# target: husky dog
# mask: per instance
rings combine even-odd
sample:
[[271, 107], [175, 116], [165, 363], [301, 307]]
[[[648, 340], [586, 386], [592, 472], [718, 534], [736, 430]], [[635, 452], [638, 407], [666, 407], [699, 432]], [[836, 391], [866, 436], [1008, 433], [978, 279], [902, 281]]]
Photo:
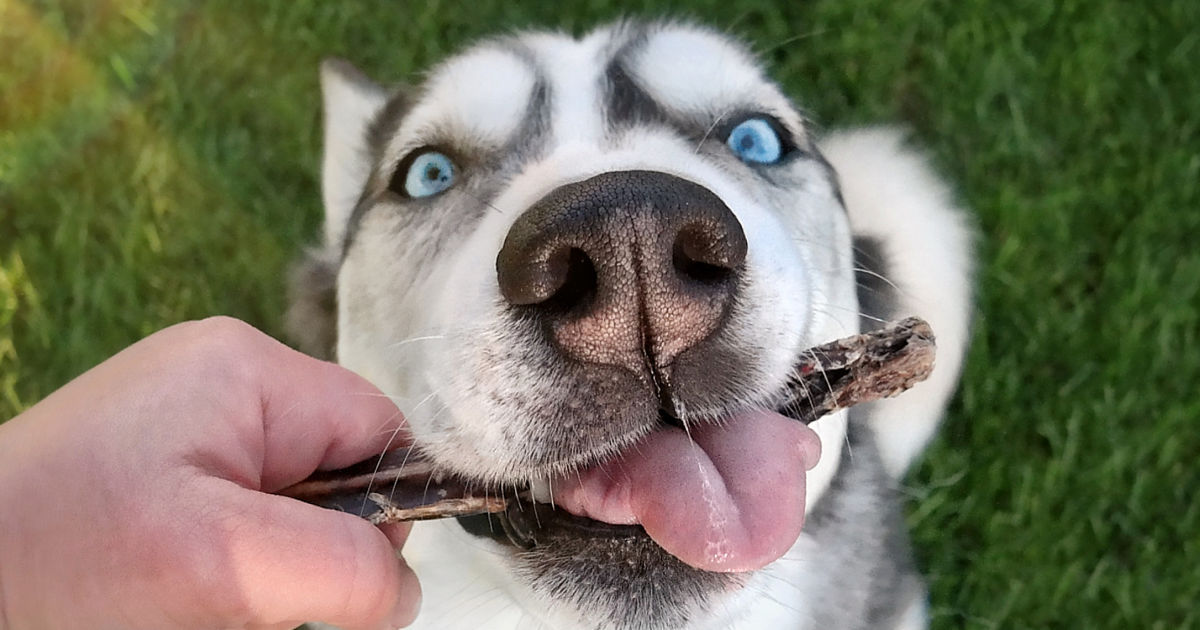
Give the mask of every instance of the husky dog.
[[[925, 589], [912, 562], [896, 494], [899, 478], [930, 439], [956, 382], [965, 347], [970, 307], [968, 231], [946, 188], [894, 130], [872, 129], [820, 135], [744, 48], [720, 33], [679, 23], [619, 23], [577, 38], [554, 33], [527, 33], [485, 41], [437, 66], [418, 89], [383, 90], [343, 61], [324, 63], [324, 243], [299, 270], [290, 325], [313, 353], [330, 352], [399, 401], [415, 439], [437, 466], [490, 492], [525, 497], [523, 519], [504, 515], [417, 523], [403, 553], [424, 585], [418, 628], [913, 628], [925, 626]], [[899, 398], [827, 416], [805, 429], [780, 408], [791, 369], [805, 348], [909, 315], [925, 317], [939, 336], [938, 366], [930, 379]], [[511, 531], [536, 528], [535, 545]]]

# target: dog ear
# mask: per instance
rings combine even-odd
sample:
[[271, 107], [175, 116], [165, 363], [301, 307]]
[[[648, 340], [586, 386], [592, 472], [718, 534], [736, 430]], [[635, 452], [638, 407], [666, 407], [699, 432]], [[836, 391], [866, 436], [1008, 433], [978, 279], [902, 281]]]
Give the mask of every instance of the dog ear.
[[325, 213], [324, 238], [326, 249], [340, 253], [350, 217], [371, 173], [372, 157], [368, 139], [369, 126], [388, 101], [389, 93], [344, 59], [331, 58], [323, 61], [320, 68], [320, 80], [323, 97], [324, 119], [324, 149], [322, 169], [322, 190]]

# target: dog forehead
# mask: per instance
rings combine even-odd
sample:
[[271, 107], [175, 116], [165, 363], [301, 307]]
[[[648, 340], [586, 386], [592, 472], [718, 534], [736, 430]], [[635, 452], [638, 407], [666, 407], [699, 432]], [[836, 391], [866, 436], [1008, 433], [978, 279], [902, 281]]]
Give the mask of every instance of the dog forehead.
[[766, 81], [756, 60], [736, 40], [702, 29], [669, 26], [651, 31], [640, 41], [632, 41], [625, 53], [628, 69], [648, 86], [656, 88], [659, 98], [668, 104], [681, 104], [703, 102], [719, 97], [754, 91]]
[[661, 106], [680, 113], [709, 113], [714, 111], [763, 110], [774, 114], [795, 131], [800, 133], [804, 124], [789, 100], [765, 74], [757, 59], [737, 40], [703, 28], [669, 25], [649, 32], [641, 42], [632, 42], [624, 54], [623, 65], [636, 81]]
[[389, 161], [424, 144], [444, 142], [483, 149], [499, 149], [536, 120], [549, 124], [555, 142], [597, 144], [605, 138], [606, 101], [612, 88], [606, 71], [620, 66], [658, 106], [694, 120], [707, 120], [740, 111], [763, 111], [773, 114], [799, 137], [805, 136], [805, 123], [788, 98], [765, 75], [757, 61], [739, 41], [700, 26], [670, 22], [650, 23], [620, 22], [597, 29], [579, 38], [552, 31], [532, 31], [486, 41], [444, 61], [430, 73], [412, 109], [407, 112], [388, 146]]
[[488, 42], [447, 60], [433, 70], [424, 85], [421, 95], [400, 126], [396, 137], [401, 142], [438, 131], [464, 135], [476, 143], [500, 146], [518, 128], [526, 112], [528, 101], [538, 80], [535, 70], [519, 52], [495, 42]]

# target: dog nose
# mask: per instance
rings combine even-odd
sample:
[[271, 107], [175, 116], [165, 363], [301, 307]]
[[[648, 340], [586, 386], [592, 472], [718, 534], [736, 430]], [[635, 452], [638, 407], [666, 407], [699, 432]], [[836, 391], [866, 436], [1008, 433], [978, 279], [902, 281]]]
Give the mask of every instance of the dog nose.
[[669, 365], [678, 354], [708, 337], [721, 327], [733, 302], [748, 246], [741, 226], [725, 203], [706, 187], [662, 172], [625, 171], [606, 173], [557, 188], [529, 208], [511, 227], [496, 261], [500, 293], [512, 305], [533, 313], [547, 323], [551, 338], [565, 354], [580, 361], [626, 366], [638, 372], [644, 366], [656, 370]]

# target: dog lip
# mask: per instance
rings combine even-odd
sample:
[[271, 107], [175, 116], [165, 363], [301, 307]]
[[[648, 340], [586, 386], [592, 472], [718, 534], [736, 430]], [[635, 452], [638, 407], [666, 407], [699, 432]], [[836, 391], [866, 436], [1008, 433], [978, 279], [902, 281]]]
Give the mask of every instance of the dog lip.
[[[511, 527], [528, 536], [536, 541], [538, 534], [554, 530], [579, 537], [596, 538], [650, 537], [639, 523], [629, 524], [611, 523], [572, 513], [566, 509], [547, 503], [534, 502], [530, 504], [509, 509], [503, 515]], [[513, 540], [514, 544], [521, 546], [517, 540]]]
[[550, 504], [530, 501], [512, 505], [508, 510], [494, 514], [482, 514], [455, 518], [467, 532], [477, 536], [486, 537], [519, 551], [529, 551], [556, 538], [595, 539], [651, 539], [644, 528], [637, 524], [613, 524], [574, 514]]

